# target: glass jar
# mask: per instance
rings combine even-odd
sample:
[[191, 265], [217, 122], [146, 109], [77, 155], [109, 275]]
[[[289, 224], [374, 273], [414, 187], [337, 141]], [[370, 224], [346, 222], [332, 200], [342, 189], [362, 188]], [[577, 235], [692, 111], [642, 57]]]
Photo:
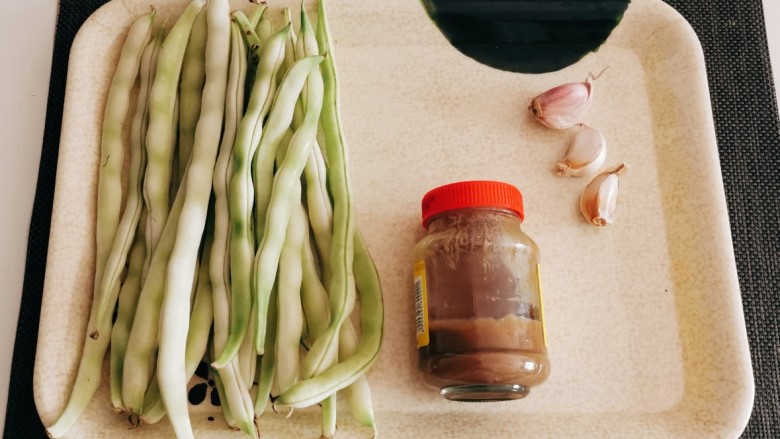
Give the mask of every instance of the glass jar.
[[427, 193], [422, 200], [423, 225], [429, 233], [416, 245], [414, 252], [414, 278], [417, 343], [421, 370], [426, 384], [436, 388], [446, 399], [462, 401], [497, 401], [524, 398], [532, 387], [541, 384], [549, 376], [550, 366], [547, 354], [539, 272], [538, 246], [520, 229], [524, 217], [522, 195], [518, 189], [506, 183], [487, 181], [465, 181], [442, 186]]

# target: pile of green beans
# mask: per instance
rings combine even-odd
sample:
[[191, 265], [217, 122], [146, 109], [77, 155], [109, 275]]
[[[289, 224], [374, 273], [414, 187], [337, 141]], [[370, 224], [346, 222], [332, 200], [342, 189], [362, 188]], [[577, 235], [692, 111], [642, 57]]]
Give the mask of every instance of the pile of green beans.
[[[95, 234], [96, 251], [93, 296], [80, 364], [67, 404], [47, 432], [55, 438], [64, 436], [86, 409], [102, 381], [102, 366], [108, 350], [110, 402], [115, 413], [124, 414], [134, 428], [168, 419], [177, 438], [194, 438], [188, 404], [188, 386], [199, 364], [205, 362], [219, 392], [225, 427], [255, 438], [265, 429], [261, 417], [266, 411], [283, 412], [294, 422], [293, 410], [320, 405], [322, 437], [332, 438], [336, 431], [338, 395], [345, 397], [352, 416], [376, 436], [376, 425], [366, 373], [378, 355], [383, 335], [384, 311], [378, 273], [358, 229], [350, 188], [348, 151], [340, 120], [334, 53], [323, 0], [318, 0], [316, 29], [302, 3], [298, 23], [290, 10], [252, 4], [248, 11], [231, 11], [228, 0], [191, 0], [179, 17], [161, 22], [154, 11], [135, 20], [127, 32], [106, 100], [100, 145]], [[351, 318], [356, 301], [360, 301], [359, 323]], [[124, 156], [131, 158], [123, 182]], [[130, 125], [129, 138], [123, 138], [123, 124]]]

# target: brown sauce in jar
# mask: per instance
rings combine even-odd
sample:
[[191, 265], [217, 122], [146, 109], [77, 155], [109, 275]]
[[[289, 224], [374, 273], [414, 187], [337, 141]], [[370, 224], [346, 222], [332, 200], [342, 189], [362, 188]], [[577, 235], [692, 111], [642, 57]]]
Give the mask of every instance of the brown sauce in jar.
[[[521, 231], [517, 203], [506, 202], [499, 196], [494, 205], [467, 206], [435, 212], [436, 202], [443, 198], [433, 199], [434, 213], [424, 222], [430, 234], [418, 243], [415, 252], [415, 280], [422, 279], [416, 287], [425, 289], [424, 294], [418, 294], [418, 347], [421, 367], [426, 384], [436, 387], [448, 399], [473, 401], [515, 399], [524, 397], [531, 387], [541, 384], [549, 375], [550, 365], [547, 358], [538, 270], [538, 251], [534, 242]], [[474, 183], [491, 185], [495, 182], [464, 182], [467, 186]]]

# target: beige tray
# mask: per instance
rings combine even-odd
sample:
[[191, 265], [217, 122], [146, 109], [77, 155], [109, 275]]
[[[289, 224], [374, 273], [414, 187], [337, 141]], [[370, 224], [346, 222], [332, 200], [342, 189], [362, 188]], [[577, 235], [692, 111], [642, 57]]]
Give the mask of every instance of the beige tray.
[[[343, 117], [351, 154], [352, 185], [362, 228], [383, 280], [386, 308], [385, 344], [370, 375], [381, 436], [393, 438], [509, 437], [530, 438], [696, 438], [737, 437], [747, 422], [755, 393], [701, 47], [688, 22], [660, 0], [633, 0], [621, 25], [600, 50], [563, 71], [542, 75], [511, 74], [483, 66], [457, 53], [428, 19], [418, 0], [331, 0], [330, 16], [341, 83]], [[541, 246], [552, 375], [546, 384], [533, 390], [527, 399], [511, 403], [471, 404], [449, 402], [422, 386], [416, 366], [410, 254], [421, 233], [419, 205], [425, 191], [437, 185], [463, 179], [499, 179], [518, 185], [526, 197], [526, 230]], [[35, 399], [43, 422], [48, 425], [62, 409], [75, 374], [90, 301], [99, 121], [109, 80], [128, 22], [148, 10], [148, 2], [115, 0], [95, 13], [78, 33], [71, 54], [35, 374]], [[604, 133], [610, 145], [608, 165], [627, 160], [634, 167], [623, 177], [617, 224], [601, 230], [587, 225], [578, 213], [578, 196], [587, 181], [555, 177], [550, 170], [573, 133], [551, 131], [534, 122], [526, 110], [529, 98], [559, 83], [577, 81], [609, 65], [610, 69], [598, 82], [587, 122]], [[73, 438], [166, 437], [173, 434], [168, 422], [128, 431], [126, 418], [111, 414], [106, 382], [69, 436]], [[297, 412], [290, 421], [269, 413], [259, 421], [264, 437], [318, 437], [318, 408]], [[191, 410], [197, 437], [239, 437], [226, 430], [218, 409], [204, 403]], [[371, 437], [344, 412], [338, 437]], [[152, 0], [163, 17], [179, 13], [186, 0]]]

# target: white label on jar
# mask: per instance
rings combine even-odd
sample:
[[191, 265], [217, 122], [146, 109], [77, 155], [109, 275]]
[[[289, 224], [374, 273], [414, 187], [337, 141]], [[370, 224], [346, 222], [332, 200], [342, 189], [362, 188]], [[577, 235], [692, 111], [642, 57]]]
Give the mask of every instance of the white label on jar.
[[423, 347], [429, 345], [428, 319], [427, 300], [427, 286], [425, 274], [425, 265], [424, 261], [418, 261], [414, 267], [414, 290], [415, 300], [416, 322], [417, 348]]

